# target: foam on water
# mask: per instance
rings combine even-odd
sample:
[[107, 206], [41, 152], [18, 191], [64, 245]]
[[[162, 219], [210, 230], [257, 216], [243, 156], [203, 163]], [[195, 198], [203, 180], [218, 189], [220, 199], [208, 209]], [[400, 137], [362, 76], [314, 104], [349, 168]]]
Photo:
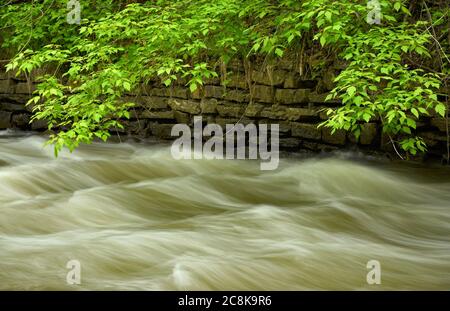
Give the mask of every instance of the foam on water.
[[[83, 146], [72, 154], [64, 152], [55, 160], [52, 147], [42, 148], [46, 138], [35, 136], [21, 137], [3, 133], [0, 144], [0, 289], [125, 290], [210, 290], [395, 289], [450, 289], [450, 177], [447, 170], [440, 168], [418, 168], [370, 163], [346, 157], [306, 159], [283, 159], [276, 171], [260, 171], [258, 161], [202, 160], [173, 160], [168, 146], [130, 143]], [[82, 284], [77, 286], [66, 285], [66, 263], [73, 259], [80, 260], [82, 267]], [[382, 268], [382, 285], [374, 287], [366, 284], [367, 262], [372, 259], [379, 260]]]

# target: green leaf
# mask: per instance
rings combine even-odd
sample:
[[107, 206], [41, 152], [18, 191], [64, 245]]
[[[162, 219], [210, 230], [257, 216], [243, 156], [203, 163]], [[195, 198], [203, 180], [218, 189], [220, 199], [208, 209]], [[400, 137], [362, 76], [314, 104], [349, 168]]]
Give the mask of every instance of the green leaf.
[[352, 86], [351, 86], [347, 89], [347, 93], [349, 96], [353, 96], [354, 95], [356, 91], [356, 87]]
[[446, 109], [444, 104], [440, 103], [435, 106], [435, 110], [440, 116], [444, 117], [445, 115], [445, 113]]
[[195, 83], [191, 83], [190, 86], [190, 92], [193, 93], [197, 90], [197, 84]]
[[282, 57], [284, 53], [282, 49], [278, 48], [276, 48], [275, 51], [275, 53], [278, 57]]
[[421, 107], [418, 108], [418, 109], [420, 113], [427, 115], [429, 115], [429, 113], [425, 108]]
[[172, 80], [169, 78], [170, 79], [166, 79], [164, 82], [164, 85], [167, 87], [171, 85]]
[[131, 84], [129, 82], [125, 81], [123, 84], [123, 86], [126, 91], [130, 91], [131, 89]]
[[354, 96], [353, 102], [358, 106], [360, 106], [363, 101], [363, 97], [361, 96], [356, 96], [355, 98]]

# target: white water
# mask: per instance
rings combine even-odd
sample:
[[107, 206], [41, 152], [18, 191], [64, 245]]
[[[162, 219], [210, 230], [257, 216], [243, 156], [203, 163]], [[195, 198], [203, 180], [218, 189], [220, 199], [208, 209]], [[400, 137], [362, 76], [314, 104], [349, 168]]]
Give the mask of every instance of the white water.
[[[352, 158], [283, 159], [278, 170], [261, 172], [257, 161], [172, 160], [168, 147], [151, 144], [96, 144], [81, 148], [73, 154], [64, 153], [54, 160], [52, 147], [43, 149], [44, 138], [36, 136], [22, 137], [0, 137], [0, 290], [220, 290], [399, 289], [450, 289], [450, 177], [448, 168], [421, 168], [356, 161]], [[80, 260], [82, 285], [66, 285], [66, 263], [73, 259]], [[366, 284], [367, 262], [374, 259], [381, 263], [381, 285]]]

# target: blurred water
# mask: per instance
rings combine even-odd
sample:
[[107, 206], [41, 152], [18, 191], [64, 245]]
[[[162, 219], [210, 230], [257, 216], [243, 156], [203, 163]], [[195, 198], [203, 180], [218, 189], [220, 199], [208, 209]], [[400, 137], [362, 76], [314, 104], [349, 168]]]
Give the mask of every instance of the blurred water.
[[[441, 167], [429, 168], [377, 163], [347, 156], [309, 159], [290, 158], [282, 160], [276, 171], [260, 171], [258, 161], [204, 160], [172, 160], [168, 146], [131, 143], [86, 145], [72, 154], [63, 153], [55, 160], [52, 147], [42, 148], [46, 138], [35, 136], [18, 136], [11, 132], [0, 132], [0, 289], [7, 290], [222, 290], [399, 289], [450, 289], [450, 171]], [[80, 260], [82, 267], [82, 285], [72, 286], [66, 284], [67, 262], [73, 259]], [[373, 258], [381, 263], [382, 285], [371, 286], [366, 283], [367, 262]]]

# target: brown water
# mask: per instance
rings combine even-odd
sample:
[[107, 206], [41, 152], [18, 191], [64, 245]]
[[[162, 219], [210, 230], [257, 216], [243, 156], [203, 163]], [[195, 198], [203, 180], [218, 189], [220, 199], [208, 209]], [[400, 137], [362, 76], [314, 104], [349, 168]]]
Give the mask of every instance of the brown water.
[[[276, 171], [260, 171], [258, 161], [204, 160], [172, 160], [168, 147], [152, 144], [96, 144], [81, 148], [73, 154], [64, 153], [54, 160], [52, 148], [43, 148], [44, 138], [36, 136], [22, 137], [7, 137], [3, 131], [0, 141], [0, 289], [5, 290], [113, 290], [231, 290], [392, 289], [450, 289], [450, 170], [442, 168], [419, 168], [372, 162], [341, 155], [330, 158], [301, 159], [297, 158], [283, 159]], [[66, 284], [66, 263], [74, 259], [81, 263], [81, 285]], [[368, 285], [366, 280], [368, 260], [378, 260], [381, 265], [381, 285]]]

